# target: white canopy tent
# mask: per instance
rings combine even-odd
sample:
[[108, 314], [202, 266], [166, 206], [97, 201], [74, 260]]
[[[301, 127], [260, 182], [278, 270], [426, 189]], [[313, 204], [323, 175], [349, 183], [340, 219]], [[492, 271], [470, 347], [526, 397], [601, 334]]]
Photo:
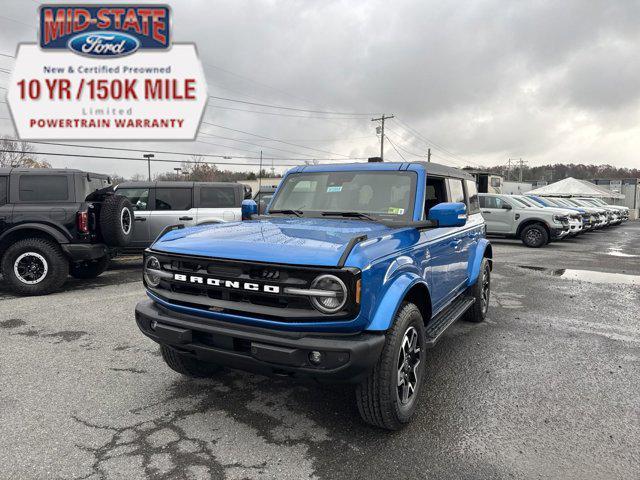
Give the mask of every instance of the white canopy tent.
[[593, 197], [600, 198], [623, 199], [624, 195], [600, 187], [587, 181], [576, 179], [572, 177], [567, 178], [559, 181], [527, 192], [529, 194], [542, 196], [563, 197]]

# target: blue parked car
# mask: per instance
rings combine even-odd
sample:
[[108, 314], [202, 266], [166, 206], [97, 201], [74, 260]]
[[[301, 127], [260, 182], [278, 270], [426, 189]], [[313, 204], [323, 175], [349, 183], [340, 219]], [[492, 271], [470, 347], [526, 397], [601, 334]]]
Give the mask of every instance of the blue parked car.
[[[489, 304], [492, 249], [485, 237], [485, 224], [480, 211], [474, 178], [463, 171], [432, 163], [376, 163], [367, 163], [294, 167], [283, 179], [268, 208], [268, 213], [248, 221], [182, 228], [176, 226], [160, 236], [144, 254], [144, 280], [149, 298], [136, 306], [136, 322], [143, 333], [160, 344], [163, 359], [174, 371], [191, 376], [212, 376], [223, 366], [263, 373], [305, 377], [327, 382], [350, 382], [356, 384], [356, 401], [364, 421], [388, 429], [397, 429], [409, 421], [415, 411], [425, 375], [426, 349], [433, 346], [450, 324], [463, 317], [472, 322], [484, 321]], [[255, 209], [255, 203], [245, 199], [245, 208]]]

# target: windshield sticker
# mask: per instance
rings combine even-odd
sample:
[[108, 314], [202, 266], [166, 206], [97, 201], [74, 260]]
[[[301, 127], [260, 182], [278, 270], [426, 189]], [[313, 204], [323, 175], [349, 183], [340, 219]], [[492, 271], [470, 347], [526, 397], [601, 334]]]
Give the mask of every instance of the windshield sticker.
[[406, 209], [394, 207], [390, 207], [388, 210], [388, 214], [403, 215]]
[[328, 187], [327, 188], [327, 193], [334, 193], [341, 192], [342, 188], [342, 186], [330, 186]]

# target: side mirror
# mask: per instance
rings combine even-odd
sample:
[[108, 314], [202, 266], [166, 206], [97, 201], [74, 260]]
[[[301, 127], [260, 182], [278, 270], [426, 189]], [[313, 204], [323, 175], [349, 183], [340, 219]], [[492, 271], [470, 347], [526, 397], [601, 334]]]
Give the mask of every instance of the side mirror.
[[447, 203], [440, 203], [431, 208], [428, 213], [428, 219], [437, 223], [439, 227], [457, 227], [465, 225], [468, 217], [467, 212], [467, 208], [465, 204], [460, 202], [451, 202]]
[[257, 204], [254, 200], [248, 199], [242, 200], [241, 208], [242, 216], [242, 220], [250, 220], [253, 215], [257, 214], [258, 210]]
[[503, 209], [508, 210], [506, 211], [512, 210], [512, 206], [508, 204], [505, 203], [503, 206]]

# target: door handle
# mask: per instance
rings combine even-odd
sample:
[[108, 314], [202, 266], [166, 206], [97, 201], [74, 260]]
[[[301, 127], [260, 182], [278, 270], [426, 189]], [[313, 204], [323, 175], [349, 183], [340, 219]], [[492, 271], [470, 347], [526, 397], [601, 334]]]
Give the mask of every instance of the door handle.
[[182, 221], [189, 221], [193, 220], [193, 218], [188, 216], [182, 216], [184, 217], [179, 217], [179, 220]]
[[449, 245], [455, 249], [457, 250], [460, 246], [462, 242], [462, 240], [454, 240], [456, 241], [451, 241]]
[[147, 219], [144, 217], [135, 217], [135, 221], [138, 222], [145, 222]]
[[492, 214], [490, 213], [492, 212], [488, 211], [483, 210], [482, 213], [485, 214]]

